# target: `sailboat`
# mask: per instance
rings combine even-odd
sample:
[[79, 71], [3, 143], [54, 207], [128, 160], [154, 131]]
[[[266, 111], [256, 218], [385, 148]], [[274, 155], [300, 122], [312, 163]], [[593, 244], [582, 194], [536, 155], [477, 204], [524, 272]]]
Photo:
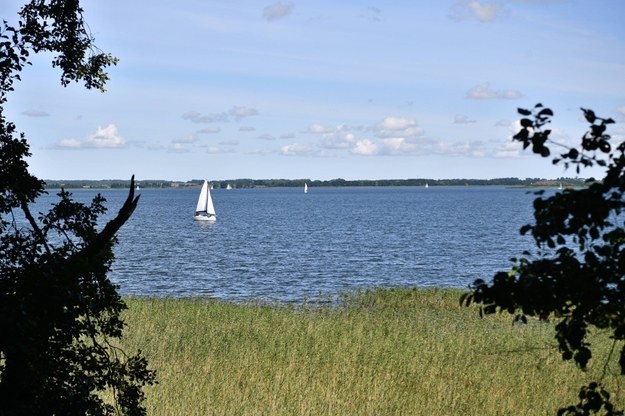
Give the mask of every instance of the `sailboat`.
[[308, 191], [308, 187], [306, 183], [304, 185], [304, 193], [307, 193]]
[[198, 199], [198, 201], [194, 218], [195, 220], [204, 221], [216, 221], [217, 218], [212, 200], [208, 183], [205, 179]]

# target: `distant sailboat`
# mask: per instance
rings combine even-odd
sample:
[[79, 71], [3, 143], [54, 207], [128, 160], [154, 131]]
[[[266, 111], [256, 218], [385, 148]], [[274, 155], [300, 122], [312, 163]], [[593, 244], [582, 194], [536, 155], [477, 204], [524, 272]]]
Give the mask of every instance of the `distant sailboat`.
[[427, 182], [425, 185], [425, 188], [429, 188], [429, 186]]
[[563, 186], [561, 182], [559, 185], [559, 189], [562, 190], [563, 188]]
[[308, 186], [305, 182], [304, 187], [304, 193], [307, 193], [308, 191]]
[[229, 184], [228, 183], [226, 189], [229, 190], [233, 189], [231, 188], [233, 187]]
[[205, 179], [199, 196], [194, 218], [195, 220], [204, 221], [216, 221], [217, 217], [215, 211], [208, 183]]

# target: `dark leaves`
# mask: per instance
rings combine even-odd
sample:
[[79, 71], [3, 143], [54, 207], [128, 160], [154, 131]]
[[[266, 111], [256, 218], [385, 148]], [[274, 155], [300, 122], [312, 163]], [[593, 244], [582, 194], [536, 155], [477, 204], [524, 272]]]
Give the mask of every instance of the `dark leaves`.
[[[467, 299], [481, 307], [480, 313], [508, 312], [513, 315], [515, 322], [530, 317], [559, 320], [555, 328], [555, 337], [563, 360], [573, 360], [580, 369], [587, 369], [593, 355], [588, 338], [589, 328], [600, 328], [613, 332], [613, 338], [621, 343], [625, 338], [624, 312], [625, 308], [625, 225], [622, 219], [625, 212], [625, 142], [612, 146], [607, 126], [615, 122], [611, 119], [599, 117], [593, 110], [582, 109], [586, 121], [590, 124], [588, 130], [581, 138], [579, 146], [560, 151], [553, 163], [575, 168], [578, 173], [585, 167], [605, 167], [605, 176], [582, 189], [571, 189], [553, 194], [542, 194], [534, 200], [534, 223], [520, 227], [520, 233], [533, 237], [537, 252], [523, 251], [523, 257], [516, 259], [510, 271], [495, 273], [491, 282], [476, 281]], [[550, 146], [557, 145], [550, 140], [551, 130], [543, 128], [554, 114], [551, 110], [538, 104], [531, 110], [519, 109], [521, 129], [513, 138], [543, 157], [550, 156]], [[607, 415], [623, 415], [609, 402], [610, 396], [600, 385], [593, 383], [580, 390], [580, 404], [559, 410], [560, 415], [586, 415], [593, 411], [600, 411]], [[618, 357], [621, 374], [625, 376], [625, 346]]]

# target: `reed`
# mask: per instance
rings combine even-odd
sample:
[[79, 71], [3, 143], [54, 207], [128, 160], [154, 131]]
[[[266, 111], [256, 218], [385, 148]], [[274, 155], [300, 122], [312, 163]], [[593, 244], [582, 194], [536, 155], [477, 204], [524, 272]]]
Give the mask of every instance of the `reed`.
[[[552, 324], [534, 322], [524, 325], [513, 325], [508, 315], [479, 318], [475, 309], [458, 306], [460, 291], [448, 290], [377, 289], [343, 296], [338, 303], [308, 303], [297, 307], [261, 304], [238, 304], [202, 299], [178, 299], [130, 298], [124, 347], [130, 350], [141, 349], [158, 373], [159, 384], [146, 390], [148, 415], [338, 415], [528, 415], [555, 414], [557, 407], [576, 402], [578, 387], [602, 373], [604, 367], [597, 365], [587, 373], [577, 370], [572, 363], [562, 363], [554, 344]], [[608, 340], [598, 336], [594, 347], [600, 350], [600, 363], [611, 347]]]

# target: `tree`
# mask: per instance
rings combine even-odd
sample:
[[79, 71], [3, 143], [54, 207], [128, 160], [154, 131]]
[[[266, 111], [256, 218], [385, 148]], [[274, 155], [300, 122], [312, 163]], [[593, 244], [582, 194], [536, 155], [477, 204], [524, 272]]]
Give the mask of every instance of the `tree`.
[[[44, 192], [44, 182], [29, 173], [26, 158], [31, 155], [24, 134], [17, 134], [15, 125], [5, 118], [4, 105], [31, 53], [49, 52], [54, 56], [52, 65], [61, 69], [61, 85], [82, 81], [87, 88], [103, 89], [108, 78], [105, 69], [118, 60], [97, 50], [84, 21], [78, 0], [32, 0], [20, 10], [18, 24], [12, 27], [5, 20], [0, 28], [0, 415], [45, 415], [60, 414], [75, 415], [144, 414], [142, 386], [154, 383], [154, 372], [147, 369], [147, 362], [141, 354], [127, 355], [118, 346], [124, 327], [120, 314], [126, 307], [115, 286], [107, 277], [113, 258], [112, 249], [116, 233], [132, 213], [138, 202], [132, 181], [127, 199], [116, 217], [98, 231], [97, 218], [105, 212], [104, 199], [99, 195], [88, 205], [73, 201], [70, 193], [61, 190], [58, 202], [46, 213], [41, 213], [37, 219], [30, 209], [31, 204]], [[112, 400], [105, 400], [107, 393]]]
[[[510, 271], [496, 273], [491, 283], [478, 279], [460, 301], [466, 305], [475, 303], [480, 305], [480, 314], [503, 312], [515, 314], [517, 320], [526, 321], [528, 316], [544, 319], [556, 319], [555, 338], [564, 360], [572, 360], [584, 370], [592, 356], [591, 345], [587, 338], [592, 327], [610, 331], [615, 348], [620, 347], [620, 373], [625, 374], [625, 225], [621, 214], [625, 206], [625, 142], [613, 148], [606, 130], [613, 120], [599, 117], [591, 110], [581, 108], [585, 118], [590, 125], [589, 130], [581, 139], [580, 146], [575, 148], [564, 147], [564, 151], [553, 159], [553, 163], [575, 168], [578, 174], [583, 167], [597, 166], [606, 168], [604, 178], [581, 189], [568, 189], [547, 197], [540, 195], [534, 202], [534, 224], [522, 226], [520, 233], [531, 234], [536, 244], [535, 254], [525, 250], [519, 259], [513, 259], [514, 265]], [[522, 128], [513, 138], [543, 157], [549, 157], [554, 143], [549, 138], [551, 131], [545, 128], [553, 115], [553, 111], [538, 104], [532, 110], [520, 109]], [[608, 415], [623, 415], [610, 403], [610, 395], [598, 381], [581, 388], [579, 404], [560, 409], [559, 415], [579, 415], [602, 411]]]

